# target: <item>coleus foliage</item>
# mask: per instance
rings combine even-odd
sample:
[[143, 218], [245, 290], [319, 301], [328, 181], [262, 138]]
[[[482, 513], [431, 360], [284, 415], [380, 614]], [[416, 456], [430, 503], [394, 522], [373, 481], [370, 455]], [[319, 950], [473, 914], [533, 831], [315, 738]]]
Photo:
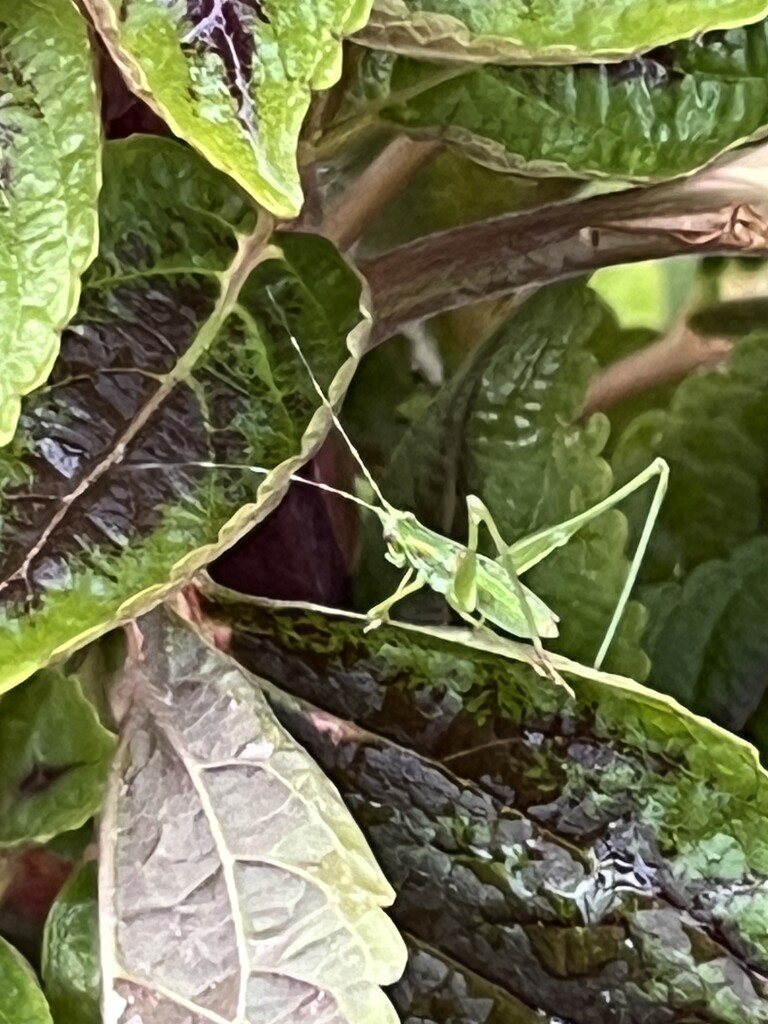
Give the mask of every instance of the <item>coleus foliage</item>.
[[517, 171], [529, 175], [642, 181], [667, 179], [694, 170], [724, 151], [751, 138], [764, 138], [768, 121], [766, 21], [723, 33], [715, 46], [708, 36], [686, 39], [619, 65], [589, 65], [567, 61], [563, 67], [511, 67], [495, 64], [446, 66], [374, 51], [361, 54], [357, 80], [335, 131], [353, 134], [369, 129], [376, 121], [393, 124], [418, 137], [440, 137], [481, 164], [504, 172]]
[[[359, 280], [328, 242], [316, 236], [271, 238], [240, 191], [175, 141], [136, 138], [108, 146], [104, 158], [106, 180], [100, 202], [102, 229], [99, 254], [87, 273], [79, 312], [63, 336], [62, 352], [48, 384], [27, 401], [13, 444], [1, 451], [0, 690], [9, 688], [56, 654], [66, 653], [161, 599], [171, 586], [189, 576], [275, 504], [290, 475], [319, 443], [327, 426], [322, 416], [310, 423], [319, 401], [275, 311], [279, 302], [293, 330], [301, 334], [325, 386], [337, 393], [345, 386], [354, 365], [346, 340], [362, 323]], [[251, 473], [249, 466], [265, 467], [272, 475]]]
[[215, 166], [220, 167], [269, 210], [281, 216], [291, 217], [299, 213], [302, 201], [296, 153], [300, 130], [309, 105], [311, 89], [326, 89], [335, 84], [341, 69], [341, 39], [365, 24], [370, 8], [369, 0], [335, 0], [319, 5], [282, 0], [264, 5], [254, 0], [196, 0], [173, 4], [158, 4], [151, 0], [86, 0], [86, 7], [118, 67], [132, 88], [156, 109], [178, 136], [190, 142]]
[[[25, 942], [3, 900], [7, 868], [31, 852], [84, 862], [55, 903], [46, 928], [41, 970], [46, 997], [17, 949], [0, 939], [0, 1021], [195, 1021], [394, 1020], [381, 988], [403, 969], [402, 946], [381, 908], [392, 900], [410, 952], [407, 970], [391, 999], [403, 1019], [487, 1021], [578, 1017], [601, 1024], [707, 1016], [724, 1024], [765, 1019], [765, 777], [750, 747], [649, 689], [563, 661], [575, 698], [533, 674], [520, 648], [447, 631], [388, 628], [372, 636], [316, 612], [218, 609], [251, 637], [235, 647], [257, 673], [257, 680], [163, 612], [141, 621], [145, 647], [127, 659], [109, 631], [156, 606], [279, 505], [293, 475], [320, 447], [330, 423], [290, 340], [293, 333], [333, 402], [342, 402], [370, 328], [363, 282], [323, 234], [322, 214], [395, 131], [444, 141], [451, 147], [399, 201], [405, 237], [576, 195], [575, 180], [594, 192], [687, 175], [747, 140], [766, 136], [766, 5], [749, 0], [676, 5], [614, 0], [597, 18], [590, 2], [467, 5], [450, 0], [336, 0], [320, 6], [277, 0], [97, 0], [0, 4], [0, 305], [7, 330], [0, 347], [0, 664], [1, 811], [0, 930]], [[468, 492], [481, 492], [509, 539], [585, 508], [659, 452], [673, 464], [673, 486], [637, 603], [629, 607], [611, 666], [765, 740], [761, 611], [765, 606], [763, 335], [753, 331], [724, 373], [666, 389], [640, 417], [580, 418], [587, 388], [602, 364], [635, 344], [583, 283], [548, 288], [501, 318], [495, 332], [427, 404], [391, 344], [369, 357], [375, 387], [399, 360], [387, 401], [372, 401], [362, 377], [354, 399], [376, 448], [386, 495], [448, 533], [462, 533], [456, 510]], [[530, 581], [562, 614], [562, 654], [589, 660], [626, 571], [625, 545], [642, 515], [640, 502], [611, 515], [535, 571]], [[97, 61], [110, 61], [176, 136], [101, 142], [97, 98]], [[387, 323], [439, 289], [440, 265], [402, 261]], [[380, 301], [387, 262], [375, 263], [382, 225], [362, 225], [361, 262]], [[102, 827], [100, 911], [88, 844], [107, 787], [109, 808]], [[131, 684], [131, 712], [118, 722], [101, 692], [113, 679]], [[492, 284], [484, 267], [458, 284], [454, 306], [481, 299]], [[317, 759], [316, 765], [271, 718], [262, 694]], [[537, 265], [536, 234], [518, 240], [517, 261]], [[494, 294], [512, 287], [503, 252], [495, 267]], [[368, 552], [363, 568], [381, 586], [381, 555]], [[556, 245], [561, 211], [553, 205], [543, 218]], [[324, 772], [338, 785], [367, 838], [352, 823]], [[538, 284], [564, 272], [539, 261]], [[400, 387], [409, 426], [392, 413]], [[106, 783], [117, 730], [120, 754]]]
[[340, 797], [299, 745], [276, 724], [261, 693], [243, 670], [160, 611], [142, 620], [142, 661], [130, 661], [114, 696], [124, 723], [101, 831], [106, 841], [100, 863], [101, 953], [106, 1021], [128, 1024], [136, 1020], [161, 1020], [193, 1012], [205, 1021], [311, 1020], [333, 1022], [395, 1022], [397, 1017], [379, 986], [396, 980], [404, 968], [405, 950], [396, 929], [381, 909], [395, 898]]
[[572, 64], [590, 60], [615, 59], [718, 28], [729, 28], [760, 19], [768, 13], [764, 3], [754, 0], [669, 4], [636, 0], [611, 0], [601, 8], [599, 19], [589, 0], [544, 0], [533, 9], [525, 4], [508, 4], [498, 1], [476, 6], [456, 0], [378, 0], [362, 37], [376, 47], [446, 59], [471, 60], [494, 63]]
[[214, 590], [211, 611], [234, 630], [233, 650], [244, 664], [273, 684], [265, 690], [281, 721], [301, 739], [342, 790], [399, 894], [393, 913], [410, 946], [410, 970], [392, 996], [404, 1020], [425, 1000], [431, 1019], [504, 1020], [556, 1019], [567, 1007], [573, 1018], [599, 1022], [695, 1019], [701, 1005], [717, 1024], [768, 1020], [760, 976], [768, 954], [764, 917], [768, 891], [768, 847], [764, 833], [768, 780], [750, 746], [643, 686], [569, 662], [557, 662], [574, 688], [574, 697], [541, 679], [511, 646], [445, 628], [389, 626], [362, 636], [359, 622], [318, 609], [268, 605]]
[[96, 237], [96, 206], [100, 177], [99, 119], [87, 25], [70, 1], [53, 5], [36, 0], [26, 4], [3, 4], [0, 85], [4, 100], [0, 120], [2, 159], [0, 166], [0, 200], [3, 209], [0, 251], [0, 317], [6, 329], [2, 338], [0, 384], [0, 444], [6, 444], [13, 435], [19, 414], [20, 397], [44, 382], [55, 360], [61, 332], [77, 306], [81, 274], [93, 257]]

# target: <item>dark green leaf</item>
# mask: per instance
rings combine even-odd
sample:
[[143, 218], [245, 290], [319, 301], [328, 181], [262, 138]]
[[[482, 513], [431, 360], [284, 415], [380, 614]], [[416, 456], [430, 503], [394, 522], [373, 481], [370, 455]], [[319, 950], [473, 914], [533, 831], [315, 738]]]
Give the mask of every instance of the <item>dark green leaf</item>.
[[[607, 438], [607, 420], [599, 415], [582, 424], [578, 423], [586, 389], [598, 363], [588, 348], [597, 334], [616, 328], [599, 299], [582, 284], [568, 284], [543, 290], [527, 302], [479, 349], [403, 438], [385, 480], [385, 494], [401, 506], [412, 509], [433, 528], [463, 533], [466, 527], [465, 495], [476, 494], [487, 504], [505, 540], [509, 543], [584, 511], [612, 491], [610, 466], [599, 456]], [[621, 512], [611, 510], [576, 536], [566, 547], [554, 552], [526, 575], [526, 582], [560, 616], [561, 638], [549, 645], [583, 661], [595, 659], [629, 567], [623, 555], [627, 529]], [[638, 643], [645, 616], [637, 603], [630, 605], [608, 662], [612, 668], [643, 679], [649, 664]]]
[[[762, 491], [768, 457], [768, 335], [761, 333], [740, 341], [725, 368], [685, 379], [676, 390], [667, 409], [650, 410], [633, 420], [616, 444], [612, 464], [617, 478], [622, 483], [659, 454], [670, 463], [670, 487], [652, 538], [643, 576], [651, 582], [679, 577], [707, 559], [727, 557], [740, 544], [757, 534], [762, 516]], [[634, 536], [639, 533], [642, 510], [632, 502], [630, 509]]]
[[402, 1021], [417, 1021], [421, 1024], [444, 1024], [447, 1020], [454, 1024], [553, 1024], [552, 1020], [547, 1021], [538, 1010], [526, 1005], [499, 986], [493, 984], [439, 951], [432, 944], [423, 944], [411, 939], [407, 941], [409, 951], [409, 960], [403, 979], [390, 989], [390, 995]]
[[[467, 631], [388, 626], [364, 634], [364, 620], [293, 607], [277, 608], [216, 591], [208, 610], [234, 628], [233, 649], [238, 659], [272, 684], [264, 689], [282, 721], [312, 753], [342, 791], [399, 893], [393, 915], [410, 940], [435, 949], [475, 986], [479, 977], [549, 1019], [582, 1020], [595, 1024], [697, 1021], [702, 1004], [713, 1024], [768, 1021], [768, 1000], [761, 978], [768, 964], [768, 845], [764, 825], [768, 804], [768, 776], [747, 744], [660, 695], [629, 680], [558, 661], [576, 691], [573, 698], [517, 660], [514, 645], [500, 646]], [[399, 1005], [411, 1005], [413, 988], [394, 992]], [[438, 1001], [427, 1021], [451, 1019]], [[416, 970], [406, 976], [411, 986], [422, 981]], [[427, 974], [419, 991], [426, 997], [431, 979]]]
[[737, 547], [728, 561], [711, 560], [697, 567], [682, 584], [669, 583], [643, 589], [651, 618], [645, 645], [652, 661], [654, 686], [678, 699], [686, 706], [733, 730], [742, 730], [766, 692], [765, 666], [768, 662], [768, 635], [764, 627], [768, 598], [768, 538], [760, 536]]
[[108, 767], [114, 750], [114, 737], [99, 723], [93, 708], [83, 695], [77, 678], [52, 669], [40, 672], [18, 689], [3, 696], [0, 702], [0, 845], [42, 842], [60, 833], [79, 828], [100, 809]]
[[44, 381], [57, 355], [60, 333], [77, 307], [81, 274], [93, 256], [96, 243], [96, 203], [100, 179], [100, 121], [87, 26], [72, 0], [28, 0], [4, 5], [0, 22], [0, 153], [0, 321], [3, 325], [3, 340], [0, 349], [0, 446], [12, 438], [19, 414], [20, 398]]
[[55, 1024], [101, 1024], [100, 993], [101, 977], [98, 942], [97, 872], [95, 862], [88, 862], [63, 887], [51, 910], [46, 923], [43, 953], [42, 973], [45, 990]]
[[368, 103], [364, 103], [358, 115], [365, 119], [373, 111], [416, 135], [440, 136], [480, 163], [497, 170], [529, 174], [651, 181], [689, 173], [750, 138], [764, 138], [768, 132], [768, 21], [753, 26], [679, 43], [663, 51], [615, 65], [529, 68], [443, 66], [373, 53], [360, 72], [370, 82]]
[[[321, 442], [329, 422], [316, 394], [276, 309], [279, 305], [323, 384], [339, 400], [354, 369], [361, 342], [360, 280], [328, 241], [310, 234], [281, 236], [269, 249], [248, 203], [228, 180], [179, 143], [136, 137], [107, 147], [100, 255], [86, 279], [80, 311], [67, 334], [50, 383], [26, 402], [15, 444], [0, 455], [0, 690], [9, 688], [56, 655], [65, 654], [154, 604], [276, 505], [294, 472]], [[275, 472], [251, 473], [252, 466]]]
[[147, 0], [85, 0], [85, 4], [111, 53], [133, 90], [163, 116], [176, 134], [196, 147], [214, 165], [227, 173], [263, 205], [283, 218], [297, 215], [302, 203], [296, 155], [299, 132], [310, 102], [310, 90], [328, 89], [338, 80], [341, 63], [341, 39], [366, 24], [370, 0], [329, 0], [321, 5], [274, 0], [265, 5], [244, 0], [212, 5], [198, 0], [170, 4]]
[[[629, 423], [615, 445], [611, 462], [618, 477], [626, 479], [655, 455], [662, 455], [670, 463], [670, 484], [642, 571], [647, 583], [639, 592], [651, 615], [644, 645], [653, 663], [653, 685], [728, 728], [743, 729], [766, 692], [764, 678], [768, 652], [764, 624], [768, 603], [768, 547], [761, 533], [764, 520], [764, 485], [768, 454], [768, 338], [763, 331], [737, 341], [729, 363], [715, 371], [690, 376], [674, 389], [664, 407], [643, 411]], [[736, 336], [760, 323], [760, 303], [750, 306], [731, 304], [710, 307], [692, 320], [698, 329]], [[633, 535], [638, 537], [644, 511], [632, 500], [628, 508]]]

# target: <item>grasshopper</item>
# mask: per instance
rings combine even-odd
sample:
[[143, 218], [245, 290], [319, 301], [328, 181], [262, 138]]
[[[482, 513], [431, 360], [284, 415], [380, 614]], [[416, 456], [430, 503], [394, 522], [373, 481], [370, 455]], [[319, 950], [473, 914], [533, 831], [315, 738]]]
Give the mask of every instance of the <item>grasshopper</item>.
[[[519, 576], [559, 547], [567, 543], [579, 530], [651, 480], [657, 478], [655, 491], [625, 583], [593, 666], [599, 669], [615, 636], [650, 539], [668, 484], [669, 466], [660, 456], [630, 481], [591, 508], [559, 524], [542, 529], [510, 545], [504, 541], [489, 510], [476, 495], [467, 496], [468, 540], [464, 546], [423, 525], [412, 512], [398, 510], [385, 498], [325, 394], [271, 291], [267, 290], [277, 316], [334, 425], [347, 446], [378, 504], [374, 505], [341, 491], [336, 492], [361, 504], [375, 514], [381, 523], [388, 561], [407, 571], [394, 593], [368, 611], [370, 630], [385, 621], [391, 608], [404, 597], [426, 586], [443, 595], [449, 604], [464, 620], [481, 629], [489, 622], [508, 633], [531, 641], [540, 659], [546, 662], [542, 640], [558, 636], [558, 616], [520, 580]], [[478, 553], [479, 525], [485, 525], [496, 548], [496, 559]]]

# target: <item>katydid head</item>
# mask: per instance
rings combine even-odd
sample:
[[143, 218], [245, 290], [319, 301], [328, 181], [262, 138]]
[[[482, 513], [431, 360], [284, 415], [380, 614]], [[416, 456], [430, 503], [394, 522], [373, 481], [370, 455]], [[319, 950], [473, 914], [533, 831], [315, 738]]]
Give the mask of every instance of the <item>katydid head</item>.
[[397, 567], [403, 567], [408, 564], [407, 541], [403, 534], [403, 524], [417, 521], [414, 513], [397, 510], [387, 503], [385, 510], [380, 515], [382, 526], [382, 535], [387, 547], [387, 559]]

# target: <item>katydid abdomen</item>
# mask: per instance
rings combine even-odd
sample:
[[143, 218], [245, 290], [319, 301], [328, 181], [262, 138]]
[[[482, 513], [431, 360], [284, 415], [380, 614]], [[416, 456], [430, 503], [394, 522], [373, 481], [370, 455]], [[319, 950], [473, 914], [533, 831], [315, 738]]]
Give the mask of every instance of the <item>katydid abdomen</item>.
[[410, 567], [432, 590], [445, 596], [448, 603], [465, 619], [487, 621], [519, 638], [534, 639], [517, 587], [525, 596], [531, 621], [539, 638], [550, 638], [558, 636], [558, 617], [544, 602], [518, 580], [514, 580], [503, 566], [489, 557], [478, 555], [476, 562], [474, 607], [470, 608], [455, 594], [456, 570], [467, 551], [466, 547], [427, 528], [412, 515], [391, 509], [387, 515], [381, 517], [385, 524], [385, 537], [388, 548], [388, 559], [400, 567]]

